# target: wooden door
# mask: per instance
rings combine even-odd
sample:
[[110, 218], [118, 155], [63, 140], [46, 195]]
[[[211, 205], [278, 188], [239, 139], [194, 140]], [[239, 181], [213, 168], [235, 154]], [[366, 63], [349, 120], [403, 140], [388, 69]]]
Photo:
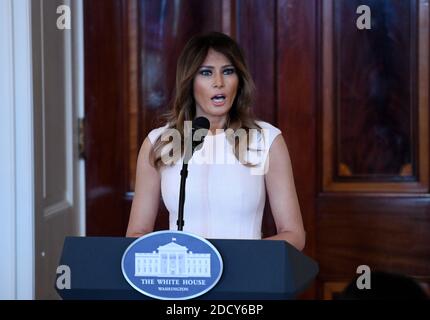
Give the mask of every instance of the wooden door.
[[[34, 111], [34, 168], [35, 176], [34, 180], [35, 190], [34, 196], [35, 214], [34, 220], [35, 230], [34, 248], [35, 252], [35, 299], [58, 299], [59, 297], [54, 287], [57, 269], [63, 247], [65, 237], [79, 235], [79, 211], [79, 188], [80, 184], [76, 127], [77, 122], [77, 104], [74, 104], [74, 94], [79, 91], [76, 87], [76, 72], [71, 71], [76, 53], [73, 43], [79, 33], [74, 30], [62, 32], [52, 26], [52, 22], [57, 20], [56, 9], [63, 1], [33, 1], [31, 5], [33, 70], [32, 68], [34, 98], [32, 99]], [[73, 4], [72, 9], [78, 12], [79, 8]]]

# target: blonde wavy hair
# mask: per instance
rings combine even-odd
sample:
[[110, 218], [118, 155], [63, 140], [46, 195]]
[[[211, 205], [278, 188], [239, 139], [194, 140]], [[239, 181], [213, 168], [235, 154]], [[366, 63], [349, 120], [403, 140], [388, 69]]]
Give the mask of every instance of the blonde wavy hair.
[[[249, 71], [242, 51], [238, 44], [231, 37], [219, 32], [212, 32], [195, 36], [188, 41], [180, 55], [177, 63], [176, 78], [174, 97], [171, 110], [163, 116], [168, 129], [177, 129], [181, 136], [181, 146], [173, 146], [173, 149], [177, 150], [181, 147], [181, 152], [173, 152], [182, 156], [184, 152], [184, 122], [193, 120], [196, 115], [196, 104], [193, 91], [193, 82], [210, 48], [225, 55], [230, 61], [235, 68], [239, 81], [236, 97], [230, 110], [223, 130], [228, 129], [227, 139], [234, 148], [235, 157], [243, 164], [249, 166], [253, 166], [253, 164], [241, 161], [244, 157], [238, 151], [245, 152], [248, 150], [240, 150], [239, 145], [239, 140], [242, 132], [246, 132], [247, 138], [253, 136], [249, 134], [249, 129], [256, 129], [260, 133], [262, 128], [256, 123], [250, 108], [253, 102], [255, 86]], [[161, 136], [155, 142], [151, 154], [151, 162], [157, 169], [166, 164], [162, 160], [162, 150], [171, 141], [162, 141]], [[181, 157], [177, 157], [172, 164], [176, 162]]]

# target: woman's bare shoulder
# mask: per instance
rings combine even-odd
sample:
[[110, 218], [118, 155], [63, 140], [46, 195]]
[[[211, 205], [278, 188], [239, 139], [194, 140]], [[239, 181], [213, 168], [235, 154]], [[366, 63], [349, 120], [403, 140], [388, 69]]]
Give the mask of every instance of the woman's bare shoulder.
[[150, 140], [151, 144], [154, 144], [163, 132], [168, 128], [168, 124], [165, 125], [161, 127], [156, 128], [150, 131], [148, 135], [148, 139]]

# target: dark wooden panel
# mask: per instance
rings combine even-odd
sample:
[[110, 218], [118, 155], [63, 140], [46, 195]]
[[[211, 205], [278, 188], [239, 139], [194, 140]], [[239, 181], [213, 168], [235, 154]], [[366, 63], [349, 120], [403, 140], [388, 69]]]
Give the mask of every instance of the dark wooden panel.
[[[416, 88], [417, 70], [417, 1], [394, 0], [390, 1], [356, 0], [348, 1], [334, 0], [334, 42], [335, 105], [337, 118], [335, 138], [337, 142], [336, 179], [378, 179], [378, 181], [399, 180], [416, 180], [416, 136], [412, 128], [417, 128], [417, 92]], [[371, 7], [372, 30], [358, 30], [355, 23], [357, 16], [356, 10], [359, 5], [367, 5]]]
[[[276, 58], [275, 54], [276, 50], [276, 41], [275, 37], [276, 25], [276, 14], [275, 1], [258, 1], [236, 0], [236, 28], [233, 33], [236, 34], [237, 41], [243, 49], [250, 71], [255, 83], [256, 89], [255, 101], [252, 109], [257, 118], [268, 122], [277, 125], [276, 116], [276, 79], [275, 68]], [[266, 237], [276, 234], [276, 226], [271, 211], [269, 202], [267, 201], [263, 217], [263, 236]]]
[[320, 197], [318, 202], [317, 235], [317, 244], [318, 260], [320, 264], [320, 276], [325, 279], [333, 278], [338, 279], [352, 277], [355, 273], [358, 266], [364, 264], [374, 270], [378, 269], [386, 271], [407, 274], [415, 276], [428, 276], [430, 272], [430, 198], [401, 198], [379, 197], [367, 198], [332, 196]]
[[87, 235], [124, 235], [123, 205], [121, 195], [124, 154], [122, 112], [125, 108], [123, 98], [123, 89], [121, 82], [124, 65], [122, 48], [125, 44], [121, 41], [123, 34], [123, 1], [91, 0], [93, 1], [84, 1], [84, 13], [85, 23], [84, 28], [85, 50], [85, 79], [86, 149], [86, 216]]
[[243, 49], [252, 75], [256, 86], [256, 95], [253, 110], [256, 116], [261, 119], [271, 123], [276, 124], [276, 78], [275, 61], [276, 41], [275, 37], [276, 27], [276, 15], [275, 1], [271, 0], [267, 1], [259, 1], [237, 0], [236, 5], [237, 18], [236, 22], [237, 30], [236, 29], [237, 40]]
[[[322, 161], [323, 185], [325, 191], [390, 192], [409, 192], [428, 193], [428, 10], [426, 4], [415, 0], [403, 1], [348, 1], [328, 0], [321, 4], [323, 16], [322, 31], [322, 59], [323, 157]], [[356, 10], [360, 4], [367, 4], [371, 9], [372, 24], [370, 30], [359, 30], [355, 23], [358, 17]]]
[[[325, 288], [341, 283], [348, 283], [356, 274], [357, 267], [362, 264], [369, 265], [372, 271], [376, 269], [413, 276], [420, 281], [426, 282], [430, 277], [430, 216], [428, 190], [428, 65], [429, 19], [428, 2], [414, 1], [350, 1], [329, 0], [319, 3], [321, 16], [321, 59], [319, 63], [321, 100], [318, 108], [321, 122], [317, 132], [320, 137], [318, 168], [323, 192], [317, 198], [316, 233], [316, 252], [321, 271], [319, 277], [319, 297], [323, 296]], [[357, 18], [356, 7], [366, 3], [372, 10], [372, 30], [358, 31], [355, 24]]]
[[[318, 78], [317, 67], [317, 59], [318, 49], [317, 44], [318, 28], [317, 1], [284, 0], [277, 1], [276, 30], [276, 38], [277, 44], [275, 69], [276, 81], [277, 118], [279, 127], [282, 131], [290, 153], [297, 192], [306, 232], [306, 241], [305, 254], [315, 257], [315, 203], [317, 176], [317, 149], [316, 132], [317, 82]], [[301, 297], [307, 299], [315, 297], [315, 287], [313, 287]]]
[[278, 107], [277, 112], [278, 124], [284, 135], [290, 152], [297, 191], [307, 234], [306, 252], [313, 254], [314, 236], [314, 224], [316, 181], [316, 120], [317, 86], [317, 10], [316, 1], [278, 0], [277, 15], [277, 62], [276, 66], [277, 76], [277, 93]]

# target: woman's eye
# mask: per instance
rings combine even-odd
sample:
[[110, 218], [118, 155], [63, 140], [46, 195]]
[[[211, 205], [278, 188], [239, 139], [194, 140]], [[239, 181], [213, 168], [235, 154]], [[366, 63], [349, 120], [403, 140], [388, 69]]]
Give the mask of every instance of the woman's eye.
[[235, 73], [235, 69], [233, 68], [228, 68], [224, 70], [224, 74], [226, 75], [230, 75], [234, 73]]
[[208, 76], [212, 75], [212, 72], [209, 70], [202, 69], [204, 70], [200, 70], [199, 74], [204, 76]]

